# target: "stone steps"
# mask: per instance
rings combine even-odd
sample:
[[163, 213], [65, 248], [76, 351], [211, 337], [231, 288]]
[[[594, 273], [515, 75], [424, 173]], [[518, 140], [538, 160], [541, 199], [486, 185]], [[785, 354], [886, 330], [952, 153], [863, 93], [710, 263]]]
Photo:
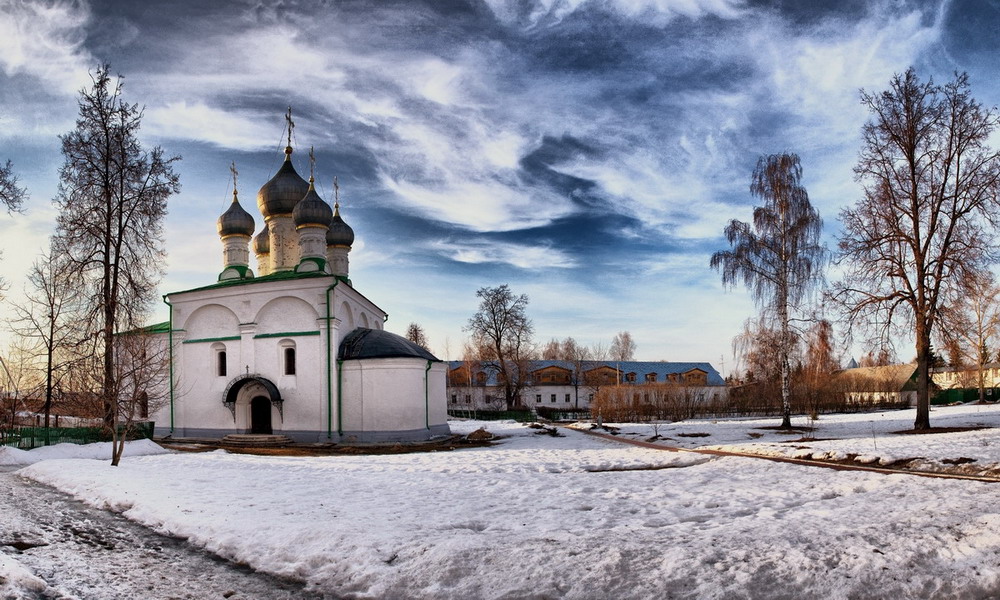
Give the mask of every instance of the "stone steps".
[[224, 446], [241, 447], [253, 447], [257, 448], [266, 447], [283, 447], [294, 442], [285, 435], [262, 434], [228, 434], [222, 438], [221, 444]]

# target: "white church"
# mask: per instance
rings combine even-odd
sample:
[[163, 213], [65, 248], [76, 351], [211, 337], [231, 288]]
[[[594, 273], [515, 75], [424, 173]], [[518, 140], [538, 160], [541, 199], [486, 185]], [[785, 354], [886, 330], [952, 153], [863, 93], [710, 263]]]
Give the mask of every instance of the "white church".
[[[283, 166], [257, 193], [257, 206], [263, 218], [263, 229], [254, 237], [255, 219], [240, 205], [235, 184], [232, 204], [216, 222], [223, 247], [223, 268], [215, 284], [165, 295], [171, 317], [162, 334], [167, 337], [170, 364], [169, 399], [152, 415], [158, 436], [220, 438], [230, 434], [280, 434], [299, 442], [367, 443], [426, 440], [449, 433], [446, 410], [446, 366], [425, 349], [382, 329], [388, 315], [351, 285], [347, 258], [356, 236], [340, 214], [338, 197], [333, 209], [317, 194], [312, 175], [307, 183], [293, 168], [290, 128]], [[250, 269], [251, 238], [258, 272]]]

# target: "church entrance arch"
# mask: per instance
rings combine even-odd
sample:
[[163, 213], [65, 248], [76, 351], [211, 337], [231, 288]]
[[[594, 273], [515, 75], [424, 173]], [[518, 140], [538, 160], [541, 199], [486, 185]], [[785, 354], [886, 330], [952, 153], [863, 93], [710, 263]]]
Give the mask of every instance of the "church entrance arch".
[[269, 435], [273, 433], [271, 421], [271, 403], [269, 399], [262, 396], [255, 396], [250, 403], [250, 411], [251, 415], [250, 424], [250, 434], [267, 434]]
[[277, 386], [271, 381], [257, 374], [246, 373], [233, 379], [228, 385], [223, 395], [223, 403], [232, 413], [235, 427], [245, 432], [260, 434], [272, 434], [274, 429], [272, 407], [277, 408], [279, 419], [283, 419], [283, 400]]

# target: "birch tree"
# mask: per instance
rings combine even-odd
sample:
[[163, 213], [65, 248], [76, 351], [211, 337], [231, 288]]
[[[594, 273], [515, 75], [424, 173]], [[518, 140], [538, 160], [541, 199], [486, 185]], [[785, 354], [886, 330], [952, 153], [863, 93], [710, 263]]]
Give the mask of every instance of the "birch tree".
[[841, 213], [843, 233], [838, 243], [846, 272], [837, 294], [852, 321], [857, 321], [883, 340], [902, 330], [914, 336], [917, 361], [917, 406], [914, 429], [929, 429], [929, 393], [931, 340], [940, 318], [944, 299], [961, 281], [982, 272], [995, 256], [1000, 156], [988, 146], [988, 139], [999, 123], [996, 111], [982, 106], [971, 97], [967, 75], [961, 74], [943, 86], [920, 80], [912, 68], [892, 79], [887, 90], [880, 93], [861, 92], [861, 100], [871, 114], [862, 131], [863, 145], [854, 174], [865, 190], [861, 200]]
[[801, 184], [802, 171], [799, 157], [794, 154], [778, 154], [760, 158], [752, 176], [750, 191], [753, 196], [764, 201], [764, 205], [754, 208], [752, 224], [733, 219], [725, 229], [725, 236], [733, 249], [714, 253], [710, 263], [712, 268], [721, 270], [723, 284], [731, 286], [742, 283], [748, 288], [761, 311], [761, 317], [778, 331], [778, 349], [782, 411], [782, 428], [791, 428], [790, 375], [789, 355], [792, 349], [793, 337], [791, 321], [808, 291], [819, 284], [825, 252], [819, 242], [822, 222], [818, 213], [809, 202], [807, 191]]

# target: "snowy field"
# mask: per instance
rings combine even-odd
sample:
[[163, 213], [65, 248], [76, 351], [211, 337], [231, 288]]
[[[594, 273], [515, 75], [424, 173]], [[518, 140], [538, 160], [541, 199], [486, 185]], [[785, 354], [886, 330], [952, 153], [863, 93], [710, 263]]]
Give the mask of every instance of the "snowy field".
[[[901, 435], [893, 433], [912, 429], [916, 409], [843, 415], [821, 415], [816, 421], [800, 415], [792, 419], [793, 431], [780, 431], [775, 428], [781, 418], [753, 419], [695, 420], [655, 425], [647, 424], [612, 424], [621, 438], [645, 441], [672, 447], [717, 449], [758, 455], [821, 459], [848, 460], [861, 464], [889, 465], [908, 460], [906, 467], [912, 470], [994, 476], [1000, 476], [1000, 405], [964, 405], [949, 407], [933, 407], [931, 413], [931, 426], [937, 428], [982, 428], [975, 430], [942, 434]], [[579, 424], [580, 429], [589, 429], [589, 424]]]
[[[550, 437], [513, 423], [452, 422], [454, 432], [468, 432], [482, 425], [505, 438], [493, 447], [420, 454], [307, 458], [246, 456], [222, 452], [131, 456], [115, 469], [105, 461], [51, 458], [23, 468], [19, 473], [255, 569], [308, 582], [311, 589], [346, 598], [983, 598], [1000, 596], [1000, 484], [833, 470], [736, 457], [716, 457], [635, 447], [567, 430], [564, 437]], [[777, 421], [728, 420], [659, 425], [658, 432], [671, 445], [723, 447], [769, 453], [838, 452], [874, 457], [923, 457], [929, 464], [964, 455], [982, 464], [1000, 462], [998, 430], [928, 435], [891, 435], [912, 425], [912, 411], [821, 418], [812, 434], [826, 441], [782, 443], [790, 437], [765, 428]], [[997, 424], [1000, 414], [996, 407], [935, 409], [931, 424], [954, 427]], [[0, 578], [8, 574], [7, 594], [21, 581], [37, 590], [45, 585], [8, 555], [0, 555]], [[641, 439], [654, 435], [650, 425], [623, 426], [620, 436]]]

